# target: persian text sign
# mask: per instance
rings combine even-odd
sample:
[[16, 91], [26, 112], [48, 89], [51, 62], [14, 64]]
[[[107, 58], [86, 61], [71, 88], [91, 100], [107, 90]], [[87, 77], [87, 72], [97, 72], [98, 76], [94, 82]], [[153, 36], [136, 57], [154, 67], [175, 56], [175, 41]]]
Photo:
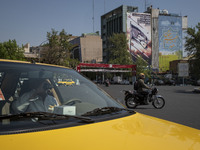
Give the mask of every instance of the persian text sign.
[[161, 55], [166, 55], [175, 54], [175, 52], [182, 50], [182, 19], [181, 17], [167, 16], [159, 16], [159, 51], [163, 54]]

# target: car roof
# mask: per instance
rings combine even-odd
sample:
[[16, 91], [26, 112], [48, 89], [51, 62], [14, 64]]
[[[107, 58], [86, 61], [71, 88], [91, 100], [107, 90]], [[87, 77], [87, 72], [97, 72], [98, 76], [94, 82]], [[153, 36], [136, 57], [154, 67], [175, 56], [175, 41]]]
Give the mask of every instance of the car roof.
[[62, 66], [51, 64], [42, 63], [32, 62], [25, 61], [15, 60], [4, 59], [0, 59], [0, 62], [10, 62], [17, 63], [30, 64], [42, 65], [55, 67], [59, 67], [64, 68], [71, 69], [71, 68], [63, 66]]

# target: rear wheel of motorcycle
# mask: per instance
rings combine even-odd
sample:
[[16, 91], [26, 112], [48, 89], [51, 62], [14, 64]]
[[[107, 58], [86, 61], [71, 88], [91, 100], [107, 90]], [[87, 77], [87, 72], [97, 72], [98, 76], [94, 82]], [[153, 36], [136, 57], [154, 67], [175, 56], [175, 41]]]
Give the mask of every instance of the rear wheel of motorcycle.
[[137, 106], [137, 105], [136, 101], [134, 97], [130, 97], [126, 99], [128, 100], [125, 101], [126, 106], [129, 108], [136, 108]]
[[164, 98], [160, 97], [157, 97], [152, 103], [152, 104], [156, 109], [160, 109], [164, 107], [165, 103], [165, 102]]

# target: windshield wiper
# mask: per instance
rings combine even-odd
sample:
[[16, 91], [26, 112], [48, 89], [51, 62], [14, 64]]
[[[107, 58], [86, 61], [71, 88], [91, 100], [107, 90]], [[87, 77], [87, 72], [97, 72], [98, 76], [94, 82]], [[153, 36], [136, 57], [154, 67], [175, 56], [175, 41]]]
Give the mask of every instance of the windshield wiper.
[[88, 117], [79, 116], [65, 115], [51, 113], [45, 112], [30, 112], [28, 113], [22, 113], [14, 115], [2, 115], [0, 116], [0, 120], [7, 119], [18, 119], [31, 118], [35, 118], [33, 119], [37, 118], [39, 120], [60, 120], [72, 118], [78, 119], [86, 123], [92, 123], [95, 121]]
[[108, 114], [116, 112], [123, 111], [124, 110], [129, 112], [130, 113], [136, 113], [132, 110], [124, 108], [112, 107], [104, 107], [102, 108], [97, 108], [82, 115], [83, 116], [97, 116], [101, 115]]

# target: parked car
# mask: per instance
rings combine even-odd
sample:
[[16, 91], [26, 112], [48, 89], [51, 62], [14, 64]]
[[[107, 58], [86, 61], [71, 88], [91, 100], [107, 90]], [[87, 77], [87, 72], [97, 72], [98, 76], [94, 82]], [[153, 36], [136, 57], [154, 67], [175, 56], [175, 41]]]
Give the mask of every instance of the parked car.
[[[190, 84], [196, 86], [200, 86], [200, 79], [190, 79], [189, 82]], [[187, 82], [186, 81], [186, 83], [187, 83]]]
[[[191, 149], [196, 150], [200, 150], [200, 130], [145, 115], [126, 108], [121, 104], [103, 91], [98, 86], [75, 71], [61, 66], [50, 65], [46, 64], [37, 64], [26, 62], [4, 60], [0, 60], [0, 72], [1, 76], [0, 93], [0, 141], [2, 150], [41, 150], [45, 149], [50, 150], [62, 150], [67, 149], [80, 150], [84, 149], [89, 150], [120, 150], [124, 149], [129, 150], [156, 150], [160, 149], [165, 150], [186, 150]], [[73, 86], [57, 86], [58, 80], [67, 78], [72, 77], [78, 83]], [[54, 101], [54, 106], [49, 103]], [[44, 83], [37, 81], [45, 81]]]
[[121, 84], [122, 80], [123, 79], [119, 76], [114, 76], [113, 78], [114, 84]]
[[174, 85], [175, 87], [175, 81], [172, 79], [165, 79], [164, 82], [165, 85]]
[[196, 93], [200, 93], [200, 88], [194, 88], [193, 92]]
[[197, 85], [200, 85], [200, 79], [198, 80], [197, 81]]
[[164, 81], [160, 79], [156, 79], [154, 82], [155, 85], [164, 85]]
[[127, 80], [122, 80], [121, 84], [128, 85], [131, 83]]

